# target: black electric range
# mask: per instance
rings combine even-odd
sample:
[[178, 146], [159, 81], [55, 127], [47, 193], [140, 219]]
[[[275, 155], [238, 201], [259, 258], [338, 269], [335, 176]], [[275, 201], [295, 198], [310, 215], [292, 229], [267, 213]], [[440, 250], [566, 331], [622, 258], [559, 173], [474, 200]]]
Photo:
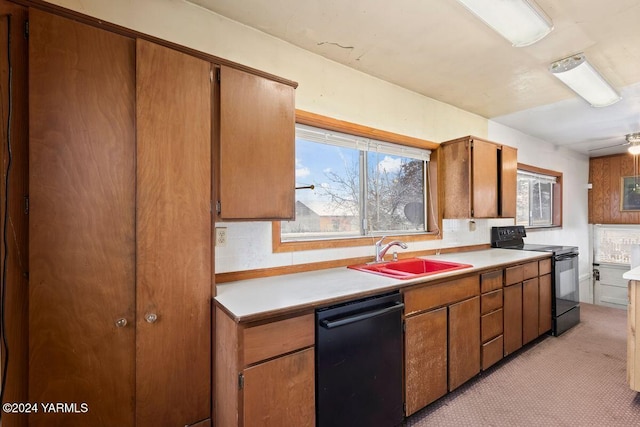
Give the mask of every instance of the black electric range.
[[553, 288], [552, 311], [552, 335], [557, 336], [574, 326], [580, 322], [579, 288], [578, 247], [572, 246], [533, 244], [523, 243], [526, 236], [525, 226], [508, 226], [506, 227], [492, 227], [491, 234], [491, 246], [497, 248], [524, 250], [540, 252], [548, 252], [552, 254], [552, 284]]

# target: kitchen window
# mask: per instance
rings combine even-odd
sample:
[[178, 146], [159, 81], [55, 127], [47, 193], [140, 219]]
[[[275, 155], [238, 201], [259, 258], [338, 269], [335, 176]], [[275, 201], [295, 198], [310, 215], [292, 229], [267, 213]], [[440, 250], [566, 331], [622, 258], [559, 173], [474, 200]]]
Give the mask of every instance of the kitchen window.
[[562, 174], [557, 172], [520, 164], [519, 163], [517, 174], [517, 202], [516, 225], [523, 225], [529, 228], [539, 228], [561, 226], [561, 192]]
[[371, 236], [425, 233], [427, 229], [427, 174], [430, 151], [301, 124], [296, 124], [296, 188], [296, 220], [280, 222], [281, 242], [305, 240], [338, 239]]

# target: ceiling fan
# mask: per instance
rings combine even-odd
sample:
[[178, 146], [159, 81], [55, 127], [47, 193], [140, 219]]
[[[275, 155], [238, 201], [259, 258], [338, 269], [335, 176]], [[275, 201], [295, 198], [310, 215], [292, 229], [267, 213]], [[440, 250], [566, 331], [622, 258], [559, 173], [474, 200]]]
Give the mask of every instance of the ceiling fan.
[[611, 149], [617, 147], [626, 146], [631, 144], [626, 139], [626, 137], [623, 141], [619, 136], [611, 138], [605, 139], [598, 140], [601, 142], [607, 144], [605, 143], [612, 142], [619, 142], [615, 144], [610, 144], [588, 150], [589, 153], [598, 151], [603, 150]]
[[640, 152], [640, 132], [635, 132], [637, 133], [627, 134], [626, 137], [625, 136], [626, 140], [630, 145], [628, 149], [629, 153], [634, 154], [632, 155], [637, 156]]
[[616, 147], [625, 146], [629, 146], [628, 150], [631, 154], [636, 155], [640, 154], [640, 132], [625, 134], [624, 141], [620, 141], [621, 136], [602, 140], [602, 142], [611, 141], [619, 141], [617, 144], [613, 144], [595, 148], [588, 150], [588, 152], [593, 152], [601, 150], [611, 149]]

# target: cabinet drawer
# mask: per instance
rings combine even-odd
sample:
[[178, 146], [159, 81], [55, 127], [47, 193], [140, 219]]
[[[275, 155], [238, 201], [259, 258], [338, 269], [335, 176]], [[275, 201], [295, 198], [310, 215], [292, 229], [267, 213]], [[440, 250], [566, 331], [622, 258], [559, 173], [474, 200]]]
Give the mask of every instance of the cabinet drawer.
[[502, 287], [503, 271], [501, 270], [485, 273], [481, 275], [481, 292], [484, 293], [503, 288]]
[[505, 269], [505, 275], [504, 286], [510, 286], [522, 282], [524, 277], [523, 265], [517, 265], [519, 266], [509, 267]]
[[263, 360], [306, 347], [313, 346], [315, 341], [314, 318], [314, 313], [310, 314], [247, 328], [243, 330], [243, 353], [245, 366]]
[[506, 268], [505, 271], [505, 286], [509, 286], [538, 276], [538, 261], [536, 261], [512, 267]]
[[538, 261], [534, 261], [536, 262], [531, 262], [523, 265], [523, 280], [525, 280], [533, 278], [538, 276]]
[[458, 302], [479, 295], [479, 276], [473, 276], [445, 282], [436, 285], [426, 286], [420, 288], [407, 290], [404, 298], [405, 304], [405, 314], [409, 314], [434, 308]]
[[481, 317], [481, 339], [483, 343], [503, 333], [503, 311], [504, 310], [500, 309], [488, 314]]
[[482, 294], [481, 299], [481, 314], [486, 314], [490, 312], [503, 306], [503, 293], [502, 289], [500, 289], [489, 293]]
[[502, 359], [503, 353], [503, 335], [501, 335], [482, 345], [482, 370], [485, 370], [497, 362]]
[[552, 266], [550, 257], [546, 259], [542, 260], [539, 261], [539, 274], [540, 276], [551, 273], [551, 266]]

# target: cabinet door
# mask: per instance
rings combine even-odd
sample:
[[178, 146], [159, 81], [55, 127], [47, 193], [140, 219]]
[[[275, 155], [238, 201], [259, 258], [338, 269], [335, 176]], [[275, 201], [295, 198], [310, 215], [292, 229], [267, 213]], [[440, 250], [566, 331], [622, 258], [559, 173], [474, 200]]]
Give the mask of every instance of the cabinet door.
[[243, 426], [248, 427], [258, 426], [263, 427], [302, 427], [315, 425], [315, 391], [314, 348], [309, 348], [304, 350], [263, 363], [244, 369], [243, 407]]
[[56, 16], [30, 9], [29, 44], [29, 105], [30, 109], [29, 170], [30, 213], [29, 218], [29, 402], [86, 402], [90, 411], [84, 414], [31, 414], [31, 426], [130, 426], [134, 424], [135, 326], [135, 245], [135, 40]]
[[522, 282], [514, 285], [503, 288], [504, 300], [503, 304], [504, 322], [504, 356], [510, 354], [522, 347]]
[[547, 274], [539, 278], [539, 314], [538, 319], [539, 323], [538, 328], [538, 334], [539, 336], [551, 330], [552, 324], [552, 296], [551, 275]]
[[407, 417], [447, 393], [447, 311], [446, 307], [410, 317], [405, 320], [405, 396]]
[[197, 58], [139, 39], [137, 45], [137, 242], [136, 299], [137, 303], [136, 406], [137, 426], [186, 425], [210, 417], [211, 411], [211, 221], [211, 99], [210, 64]]
[[295, 128], [294, 91], [292, 87], [222, 65], [220, 72], [220, 185], [219, 189], [220, 217], [224, 219], [293, 219], [295, 214], [294, 208], [295, 176]]
[[453, 390], [480, 372], [480, 351], [481, 347], [480, 336], [480, 297], [475, 297], [449, 306], [449, 391]]
[[442, 169], [442, 173], [439, 178], [439, 185], [442, 191], [445, 196], [442, 201], [443, 205], [443, 218], [467, 218], [471, 217], [472, 202], [471, 198], [472, 178], [471, 151], [469, 138], [465, 138], [454, 142], [441, 145], [438, 149], [439, 165]]
[[472, 166], [472, 201], [473, 217], [480, 218], [494, 218], [498, 216], [498, 146], [494, 144], [478, 140], [473, 140], [472, 157], [473, 161]]
[[539, 298], [538, 293], [539, 291], [538, 278], [534, 278], [523, 282], [523, 328], [522, 332], [523, 336], [523, 344], [528, 343], [538, 337], [539, 321], [538, 317], [539, 313]]
[[500, 171], [501, 175], [500, 184], [500, 205], [501, 209], [500, 216], [503, 217], [515, 218], [516, 214], [517, 177], [517, 149], [506, 146], [501, 146], [501, 158]]

